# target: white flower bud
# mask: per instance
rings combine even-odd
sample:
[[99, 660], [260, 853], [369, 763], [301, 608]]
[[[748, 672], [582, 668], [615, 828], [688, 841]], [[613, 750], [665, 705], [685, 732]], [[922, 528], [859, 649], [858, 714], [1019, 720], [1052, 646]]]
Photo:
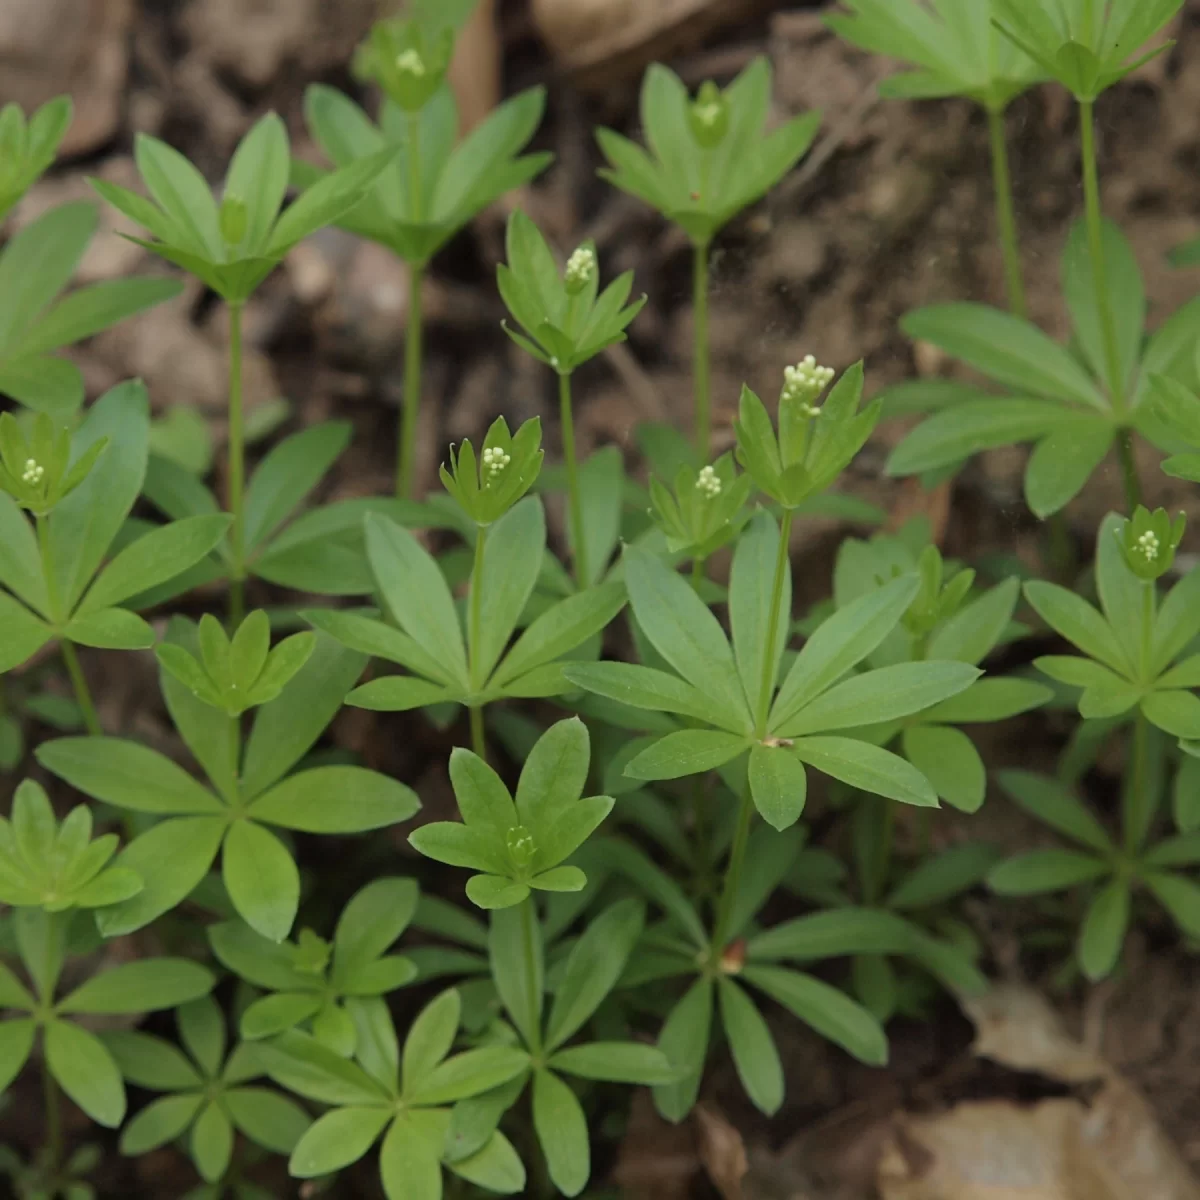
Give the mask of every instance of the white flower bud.
[[597, 260], [594, 252], [590, 247], [582, 246], [572, 252], [567, 262], [564, 274], [564, 281], [569, 287], [581, 288], [591, 281], [597, 269]]
[[695, 484], [696, 489], [704, 493], [707, 498], [714, 498], [722, 492], [722, 482], [711, 465], [706, 465], [700, 470]]
[[820, 409], [812, 403], [834, 378], [834, 371], [830, 368], [818, 365], [813, 355], [809, 354], [795, 366], [785, 367], [782, 399], [783, 403], [798, 404], [806, 416], [813, 417], [819, 414]]
[[1137, 548], [1145, 557], [1148, 562], [1154, 562], [1158, 557], [1160, 544], [1159, 539], [1155, 533], [1148, 531], [1140, 535], [1136, 540]]
[[415, 49], [410, 47], [398, 55], [395, 63], [396, 69], [417, 78], [423, 78], [426, 73], [426, 66], [419, 52]]
[[22, 478], [24, 483], [31, 484], [37, 484], [41, 482], [45, 473], [44, 467], [38, 464], [33, 458], [28, 458], [25, 464]]
[[490, 447], [483, 450], [482, 459], [483, 465], [492, 477], [497, 476], [511, 462], [511, 456], [499, 447]]

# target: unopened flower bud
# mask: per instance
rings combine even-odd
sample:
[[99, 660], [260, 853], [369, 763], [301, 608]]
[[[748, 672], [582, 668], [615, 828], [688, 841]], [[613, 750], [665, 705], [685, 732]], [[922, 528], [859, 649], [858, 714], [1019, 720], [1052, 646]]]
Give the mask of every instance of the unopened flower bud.
[[722, 142], [728, 131], [729, 123], [728, 103], [718, 87], [711, 81], [705, 81], [688, 111], [689, 124], [694, 138], [702, 148], [713, 149]]
[[507, 832], [506, 839], [507, 848], [515, 865], [522, 868], [528, 866], [536, 853], [536, 845], [530, 832], [521, 824], [510, 828]]
[[511, 460], [511, 456], [499, 447], [486, 447], [482, 453], [482, 463], [489, 476], [493, 478], [501, 473]]
[[1173, 521], [1164, 509], [1157, 509], [1152, 513], [1139, 504], [1131, 518], [1124, 521], [1114, 530], [1126, 564], [1135, 575], [1144, 580], [1154, 581], [1171, 569], [1177, 548], [1182, 540], [1186, 522], [1181, 512]]
[[586, 246], [581, 246], [573, 252], [567, 262], [564, 274], [564, 283], [569, 294], [577, 294], [587, 286], [595, 276], [597, 269], [597, 260], [594, 250]]
[[396, 56], [395, 65], [397, 70], [419, 79], [425, 76], [427, 69], [422, 57], [416, 49], [410, 47]]
[[714, 498], [722, 492], [722, 482], [711, 465], [706, 465], [699, 471], [696, 482], [696, 489], [704, 493], [707, 498]]
[[781, 398], [782, 403], [798, 406], [801, 412], [810, 417], [818, 416], [820, 409], [813, 403], [834, 378], [833, 369], [817, 365], [814, 355], [809, 354], [798, 365], [786, 367], [784, 373], [785, 380]]

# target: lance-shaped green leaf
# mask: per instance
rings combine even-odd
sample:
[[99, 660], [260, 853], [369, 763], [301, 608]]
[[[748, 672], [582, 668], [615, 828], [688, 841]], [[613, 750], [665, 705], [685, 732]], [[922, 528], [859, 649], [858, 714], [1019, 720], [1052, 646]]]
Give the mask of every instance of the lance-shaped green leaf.
[[219, 205], [202, 173], [182, 155], [158, 139], [140, 133], [135, 142], [135, 161], [150, 199], [99, 178], [89, 180], [99, 195], [152, 235], [149, 240], [132, 239], [203, 281], [230, 303], [243, 304], [295, 244], [352, 209], [394, 157], [394, 149], [385, 149], [328, 175], [281, 213], [281, 207], [289, 180], [290, 155], [286, 128], [277, 114], [267, 113], [250, 129], [235, 151], [227, 172]]
[[944, 0], [935, 8], [928, 8], [914, 0], [845, 0], [846, 13], [837, 12], [825, 18], [827, 24], [848, 41], [875, 54], [900, 59], [911, 69], [888, 77], [880, 86], [881, 93], [890, 98], [919, 99], [963, 95], [990, 109], [1001, 111], [1017, 96], [1045, 77], [1043, 69], [993, 25], [995, 6], [991, 0]]
[[19, 784], [14, 795], [11, 822], [0, 817], [0, 898], [10, 906], [39, 906], [51, 913], [73, 908], [97, 908], [120, 902], [137, 894], [144, 887], [141, 878], [131, 869], [111, 866], [110, 861], [117, 849], [118, 837], [111, 833], [92, 840], [92, 813], [85, 805], [74, 808], [60, 824], [56, 819], [44, 789], [30, 779]]
[[632, 194], [680, 226], [697, 245], [706, 245], [737, 213], [763, 196], [791, 170], [810, 147], [819, 123], [819, 113], [802, 114], [768, 133], [765, 129], [771, 90], [771, 70], [766, 58], [757, 58], [720, 92], [709, 82], [693, 100], [680, 79], [666, 67], [654, 63], [644, 76], [640, 97], [640, 113], [648, 150], [606, 128], [596, 131], [600, 147], [609, 165], [600, 173], [617, 187]]

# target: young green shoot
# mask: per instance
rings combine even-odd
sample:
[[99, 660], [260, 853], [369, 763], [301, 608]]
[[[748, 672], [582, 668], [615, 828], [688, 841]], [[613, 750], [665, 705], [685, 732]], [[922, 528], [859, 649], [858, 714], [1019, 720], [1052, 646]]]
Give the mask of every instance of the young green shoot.
[[[385, 95], [377, 124], [341, 91], [317, 84], [305, 92], [306, 117], [314, 141], [335, 165], [342, 168], [391, 146], [399, 151], [359, 204], [336, 220], [343, 228], [387, 247], [410, 266], [410, 278], [406, 327], [404, 390], [396, 464], [396, 496], [409, 499], [415, 490], [414, 460], [420, 415], [423, 339], [422, 283], [431, 258], [446, 242], [499, 197], [524, 185], [544, 170], [553, 157], [547, 153], [521, 154], [541, 122], [545, 91], [536, 87], [504, 101], [461, 141], [457, 141], [458, 117], [453, 91], [444, 82], [455, 35], [435, 14], [421, 14], [417, 20], [394, 19], [378, 22], [362, 46], [354, 64], [360, 77], [378, 83]], [[305, 163], [295, 162], [292, 175], [302, 188], [314, 186], [326, 173]]]
[[606, 128], [595, 133], [608, 165], [600, 174], [615, 186], [642, 200], [684, 231], [692, 242], [694, 314], [694, 407], [692, 431], [698, 467], [710, 461], [711, 409], [708, 331], [709, 251], [714, 237], [736, 215], [770, 191], [801, 159], [813, 142], [821, 115], [803, 113], [768, 133], [764, 132], [771, 94], [771, 67], [765, 58], [756, 58], [723, 91], [710, 81], [692, 98], [679, 77], [660, 63], [650, 66], [642, 83], [640, 113], [648, 150]]
[[588, 242], [574, 250], [560, 274], [549, 245], [535, 224], [518, 209], [509, 218], [506, 241], [507, 262], [497, 265], [497, 285], [507, 308], [524, 333], [503, 326], [514, 342], [558, 374], [559, 412], [567, 479], [570, 543], [577, 587], [582, 591], [591, 577], [586, 556], [587, 544], [575, 441], [570, 384], [573, 371], [608, 347], [626, 340], [625, 330], [646, 302], [646, 296], [627, 304], [634, 277], [630, 270], [599, 291], [599, 266], [594, 246]]

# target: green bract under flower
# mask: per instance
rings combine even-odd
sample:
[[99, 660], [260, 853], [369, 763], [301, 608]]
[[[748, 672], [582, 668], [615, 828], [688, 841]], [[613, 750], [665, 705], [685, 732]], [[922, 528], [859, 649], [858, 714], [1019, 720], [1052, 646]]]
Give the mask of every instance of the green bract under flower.
[[0, 220], [6, 215], [53, 162], [59, 146], [71, 123], [73, 108], [70, 96], [60, 96], [48, 102], [35, 111], [27, 121], [21, 108], [16, 103], [7, 103], [0, 111]]
[[863, 383], [862, 364], [857, 364], [844, 374], [820, 410], [811, 403], [832, 374], [828, 369], [805, 363], [791, 370], [780, 397], [778, 435], [761, 400], [747, 387], [743, 387], [736, 426], [738, 459], [759, 489], [785, 508], [794, 508], [832, 483], [866, 441], [878, 419], [880, 408], [878, 399], [859, 412]]
[[27, 431], [12, 413], [0, 413], [0, 488], [36, 517], [46, 516], [84, 481], [108, 444], [107, 436], [95, 441], [72, 461], [71, 433], [44, 413], [37, 413]]
[[728, 132], [730, 106], [720, 89], [711, 81], [704, 81], [688, 111], [689, 126], [693, 137], [698, 145], [705, 149], [713, 149], [723, 141]]
[[306, 663], [314, 648], [315, 636], [308, 632], [294, 634], [270, 649], [270, 625], [266, 612], [259, 610], [248, 614], [230, 641], [219, 621], [210, 614], [203, 614], [199, 624], [200, 660], [181, 645], [165, 643], [155, 647], [161, 665], [202, 701], [235, 717], [250, 708], [271, 702]]
[[16, 907], [40, 907], [51, 913], [73, 908], [98, 908], [125, 900], [142, 891], [142, 879], [130, 868], [107, 866], [118, 846], [117, 834], [108, 834], [92, 841], [92, 813], [85, 805], [76, 806], [59, 825], [43, 788], [29, 779], [18, 785], [13, 802], [11, 822], [0, 817], [0, 902]]
[[501, 417], [493, 423], [485, 437], [478, 460], [472, 442], [466, 438], [457, 450], [451, 445], [449, 466], [442, 465], [439, 472], [442, 483], [448, 493], [472, 522], [479, 526], [489, 526], [505, 514], [534, 485], [545, 455], [540, 445], [541, 433], [540, 421], [537, 417], [524, 422], [515, 435], [511, 435], [506, 421]]
[[1134, 58], [1135, 53], [1160, 31], [1182, 6], [1184, 0], [993, 0], [996, 24], [1003, 34], [1049, 75], [1071, 91], [1082, 102], [1087, 102], [1165, 50], [1173, 43], [1163, 43]]
[[360, 79], [377, 83], [393, 103], [406, 112], [417, 113], [441, 87], [453, 53], [454, 35], [451, 29], [426, 29], [419, 21], [397, 18], [377, 22], [356, 53], [353, 65], [355, 75]]
[[675, 476], [672, 491], [656, 478], [650, 479], [651, 517], [665, 535], [668, 549], [672, 554], [682, 552], [696, 558], [706, 558], [735, 537], [750, 517], [744, 506], [753, 486], [750, 476], [736, 473], [732, 454], [728, 453], [698, 471], [687, 465], [681, 466]]
[[1181, 511], [1173, 521], [1165, 509], [1159, 508], [1152, 513], [1139, 504], [1131, 519], [1122, 519], [1115, 525], [1114, 532], [1126, 563], [1136, 576], [1144, 580], [1155, 580], [1168, 572], [1173, 564], [1176, 550], [1181, 541], [1186, 525], [1186, 516]]
[[945, 579], [945, 565], [939, 549], [934, 545], [929, 545], [922, 550], [917, 562], [917, 570], [920, 587], [912, 603], [901, 619], [901, 623], [910, 634], [918, 638], [925, 637], [940, 624], [954, 616], [971, 590], [975, 577], [975, 571], [969, 568], [954, 572], [949, 579]]
[[1172, 524], [1163, 510], [1151, 515], [1143, 509], [1131, 521], [1110, 514], [1098, 533], [1095, 566], [1100, 613], [1073, 591], [1038, 579], [1025, 584], [1026, 597], [1046, 623], [1075, 645], [1083, 656], [1050, 655], [1037, 658], [1034, 666], [1053, 679], [1077, 689], [1079, 714], [1088, 720], [1139, 716], [1166, 733], [1191, 745], [1200, 742], [1200, 701], [1193, 689], [1200, 685], [1200, 656], [1189, 652], [1200, 630], [1200, 572], [1193, 571], [1175, 584], [1159, 605], [1155, 583], [1159, 562], [1169, 562], [1183, 530], [1182, 517]]
[[545, 239], [531, 219], [517, 209], [508, 220], [506, 243], [508, 262], [497, 265], [497, 283], [508, 310], [525, 331], [525, 336], [503, 326], [510, 337], [531, 355], [565, 375], [606, 348], [626, 339], [625, 330], [646, 302], [644, 296], [626, 305], [633, 284], [633, 271], [625, 272], [600, 293], [598, 264], [593, 243], [585, 243], [574, 251], [561, 275]]
[[890, 98], [923, 99], [963, 95], [995, 111], [1002, 110], [1017, 96], [1045, 77], [1044, 70], [997, 29], [993, 19], [1000, 6], [995, 0], [938, 0], [931, 5], [919, 0], [843, 0], [847, 12], [826, 16], [826, 23], [849, 42], [874, 53], [900, 59], [918, 69], [890, 76], [880, 86], [881, 93]]
[[766, 58], [757, 58], [722, 92], [708, 82], [693, 101], [679, 77], [659, 63], [649, 67], [641, 91], [640, 112], [649, 150], [608, 129], [596, 130], [600, 147], [610, 165], [600, 173], [615, 186], [639, 198], [685, 230], [695, 244], [704, 245], [736, 214], [763, 196], [799, 161], [811, 144], [820, 121], [819, 113], [801, 114], [767, 134], [764, 129], [770, 100], [771, 70]]

